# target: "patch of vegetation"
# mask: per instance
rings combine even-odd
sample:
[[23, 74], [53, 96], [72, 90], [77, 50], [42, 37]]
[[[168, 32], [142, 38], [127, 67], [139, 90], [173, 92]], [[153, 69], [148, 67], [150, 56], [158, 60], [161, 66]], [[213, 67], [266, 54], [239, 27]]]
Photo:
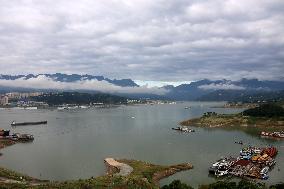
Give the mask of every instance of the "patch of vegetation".
[[257, 107], [243, 111], [243, 115], [247, 116], [258, 117], [269, 117], [267, 118], [276, 117], [280, 117], [284, 116], [284, 108], [275, 104], [264, 104]]
[[207, 185], [203, 185], [198, 188], [200, 189], [266, 189], [266, 188], [265, 184], [259, 183], [254, 183], [244, 180], [243, 180], [239, 182], [240, 183], [225, 181], [220, 181]]
[[4, 168], [0, 167], [0, 177], [5, 177], [3, 178], [11, 179], [19, 181], [31, 181], [36, 180], [31, 177], [15, 172]]
[[269, 187], [269, 189], [284, 189], [284, 183], [278, 183], [280, 184], [276, 184]]
[[30, 99], [37, 101], [45, 102], [50, 105], [74, 104], [84, 105], [92, 103], [116, 104], [123, 104], [127, 103], [127, 99], [126, 98], [114, 95], [107, 94], [101, 93], [91, 94], [87, 93], [71, 92], [64, 92], [60, 93], [50, 93], [39, 96], [33, 97]]
[[275, 104], [264, 104], [257, 107], [246, 110], [241, 113], [235, 114], [217, 114], [214, 112], [210, 112], [204, 113], [203, 117], [187, 120], [182, 122], [179, 124], [186, 126], [194, 126], [215, 127], [237, 127], [242, 126], [249, 127], [249, 126], [262, 128], [263, 129], [269, 129], [273, 128], [275, 130], [281, 130], [284, 126], [284, 108]]
[[144, 180], [148, 179], [148, 182], [153, 184], [153, 180], [152, 180], [154, 173], [156, 173], [165, 170], [169, 168], [169, 166], [154, 165], [146, 162], [134, 160], [130, 160], [122, 159], [124, 160], [119, 160], [119, 162], [125, 163], [133, 168], [133, 172], [129, 175], [129, 177], [136, 178], [144, 178]]
[[165, 185], [160, 189], [193, 189], [192, 187], [184, 183], [183, 183], [179, 180], [176, 180], [172, 181], [169, 185]]
[[[206, 185], [201, 185], [197, 188], [200, 189], [269, 189], [284, 189], [284, 183], [276, 184], [269, 187], [262, 183], [254, 183], [246, 180], [242, 180], [239, 182], [221, 181], [217, 181], [217, 182]], [[174, 180], [173, 182], [168, 185], [163, 186], [161, 189], [192, 189], [192, 187], [191, 186], [181, 182], [180, 180]]]

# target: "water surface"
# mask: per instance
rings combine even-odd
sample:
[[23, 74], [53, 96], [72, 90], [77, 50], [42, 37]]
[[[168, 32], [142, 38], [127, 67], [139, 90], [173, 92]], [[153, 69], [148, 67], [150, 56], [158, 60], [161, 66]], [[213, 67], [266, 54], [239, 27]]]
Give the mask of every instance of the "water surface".
[[[278, 147], [277, 165], [270, 174], [270, 179], [265, 182], [274, 183], [284, 180], [284, 142], [262, 139], [256, 135], [252, 135], [240, 130], [194, 128], [196, 133], [180, 133], [170, 129], [177, 126], [178, 122], [190, 118], [197, 117], [208, 111], [215, 111], [221, 113], [232, 113], [242, 111], [237, 109], [221, 109], [209, 108], [221, 103], [195, 102], [187, 102], [173, 105], [154, 105], [124, 106], [106, 109], [90, 109], [66, 111], [50, 110], [0, 110], [0, 128], [9, 129], [13, 132], [28, 133], [35, 135], [35, 140], [31, 143], [17, 144], [2, 150], [3, 156], [0, 157], [0, 166], [24, 173], [37, 178], [55, 180], [68, 180], [103, 175], [105, 171], [103, 159], [107, 157], [134, 159], [146, 161], [156, 164], [162, 164], [166, 165], [187, 162], [191, 162], [194, 166], [194, 170], [179, 173], [162, 181], [163, 184], [168, 183], [174, 179], [179, 179], [194, 186], [215, 181], [213, 177], [208, 177], [208, 166], [221, 156], [232, 155], [237, 155], [242, 146], [233, 142], [237, 140], [243, 140], [246, 144], [257, 145], [273, 145]], [[48, 125], [19, 127], [10, 129], [11, 120], [22, 121], [48, 120]], [[191, 109], [185, 109], [184, 106], [191, 106]]]

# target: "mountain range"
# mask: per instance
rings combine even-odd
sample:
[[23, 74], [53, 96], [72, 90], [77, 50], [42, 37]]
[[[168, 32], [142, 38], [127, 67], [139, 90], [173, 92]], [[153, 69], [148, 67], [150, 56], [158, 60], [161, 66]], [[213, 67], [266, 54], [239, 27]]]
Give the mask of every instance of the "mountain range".
[[[237, 81], [225, 80], [216, 80], [214, 81], [206, 79], [198, 81], [192, 82], [189, 84], [183, 84], [175, 87], [173, 86], [164, 86], [165, 89], [169, 89], [169, 91], [166, 95], [167, 97], [179, 100], [233, 100], [234, 98], [238, 98], [244, 95], [254, 94], [262, 92], [266, 92], [279, 91], [284, 90], [284, 81], [261, 81], [257, 79], [244, 79], [246, 78]], [[226, 98], [219, 94], [224, 94], [222, 93], [226, 93]], [[210, 97], [214, 96], [214, 98]]]
[[40, 76], [44, 76], [51, 79], [55, 81], [64, 82], [74, 82], [79, 81], [90, 80], [105, 81], [109, 83], [113, 84], [117, 86], [126, 87], [138, 87], [138, 86], [133, 80], [129, 79], [113, 79], [106, 78], [103, 76], [96, 76], [85, 74], [86, 75], [72, 74], [68, 75], [70, 74], [54, 73], [56, 74], [41, 74], [33, 75], [35, 74], [21, 75], [0, 75], [0, 80], [11, 80], [22, 79], [26, 80], [34, 78], [38, 78]]
[[[147, 98], [181, 100], [236, 100], [248, 96], [255, 94], [267, 96], [268, 93], [284, 90], [284, 81], [263, 81], [256, 79], [248, 79], [244, 78], [238, 81], [224, 80], [212, 80], [206, 79], [192, 82], [189, 84], [182, 84], [177, 86], [167, 85], [158, 89], [163, 91], [163, 94], [156, 94], [149, 92], [132, 93], [130, 92], [123, 93], [119, 92], [111, 92], [123, 96], [138, 98]], [[36, 79], [40, 77], [44, 77], [56, 82], [61, 82], [72, 83], [88, 81], [94, 80], [98, 81], [102, 81], [121, 88], [140, 88], [140, 86], [130, 79], [110, 79], [103, 76], [84, 75], [74, 74], [67, 74], [58, 73], [54, 74], [40, 74], [36, 75], [32, 74], [24, 75], [0, 75], [0, 81], [14, 81], [19, 80], [23, 81], [25, 80]], [[15, 88], [7, 86], [0, 87], [0, 92], [2, 91], [22, 89], [24, 88], [19, 87]], [[275, 93], [276, 97], [278, 94], [278, 93]], [[88, 89], [87, 91], [93, 91]], [[95, 91], [100, 91], [96, 89]], [[284, 93], [279, 93], [281, 95]]]

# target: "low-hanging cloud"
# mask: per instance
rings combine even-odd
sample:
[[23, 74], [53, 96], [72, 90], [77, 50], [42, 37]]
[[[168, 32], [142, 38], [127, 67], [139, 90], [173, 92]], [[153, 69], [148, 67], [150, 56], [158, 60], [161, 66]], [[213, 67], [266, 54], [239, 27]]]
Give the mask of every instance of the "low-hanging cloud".
[[154, 87], [149, 88], [147, 85], [136, 87], [122, 87], [114, 85], [106, 81], [99, 81], [95, 79], [89, 80], [82, 80], [74, 82], [64, 82], [56, 81], [43, 75], [38, 76], [34, 78], [27, 79], [23, 78], [25, 77], [14, 80], [0, 80], [0, 86], [20, 88], [35, 89], [44, 89], [67, 90], [87, 90], [104, 92], [109, 93], [130, 93], [135, 94], [139, 93], [163, 95], [168, 91], [162, 88]]
[[197, 88], [199, 88], [205, 90], [245, 90], [245, 87], [239, 86], [233, 84], [229, 84], [225, 83], [219, 84], [211, 83], [213, 84], [206, 85], [202, 85]]

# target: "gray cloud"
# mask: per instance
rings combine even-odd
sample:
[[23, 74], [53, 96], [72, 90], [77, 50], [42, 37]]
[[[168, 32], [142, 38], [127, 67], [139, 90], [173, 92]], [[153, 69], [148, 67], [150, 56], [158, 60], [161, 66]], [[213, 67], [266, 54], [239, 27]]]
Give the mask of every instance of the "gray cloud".
[[8, 1], [0, 0], [0, 69], [2, 74], [37, 73], [52, 73], [56, 72], [71, 73], [86, 73], [115, 78], [130, 78], [138, 80], [171, 81], [190, 81], [204, 78], [215, 79], [223, 78], [236, 80], [243, 77], [273, 80], [283, 78], [284, 68], [284, 1], [280, 0], [237, 0], [195, 0], [191, 1], [185, 0], [114, 0], [102, 1], [84, 0], [80, 1], [70, 0], [57, 1], [53, 0], [46, 0], [36, 1], [22, 0]]

